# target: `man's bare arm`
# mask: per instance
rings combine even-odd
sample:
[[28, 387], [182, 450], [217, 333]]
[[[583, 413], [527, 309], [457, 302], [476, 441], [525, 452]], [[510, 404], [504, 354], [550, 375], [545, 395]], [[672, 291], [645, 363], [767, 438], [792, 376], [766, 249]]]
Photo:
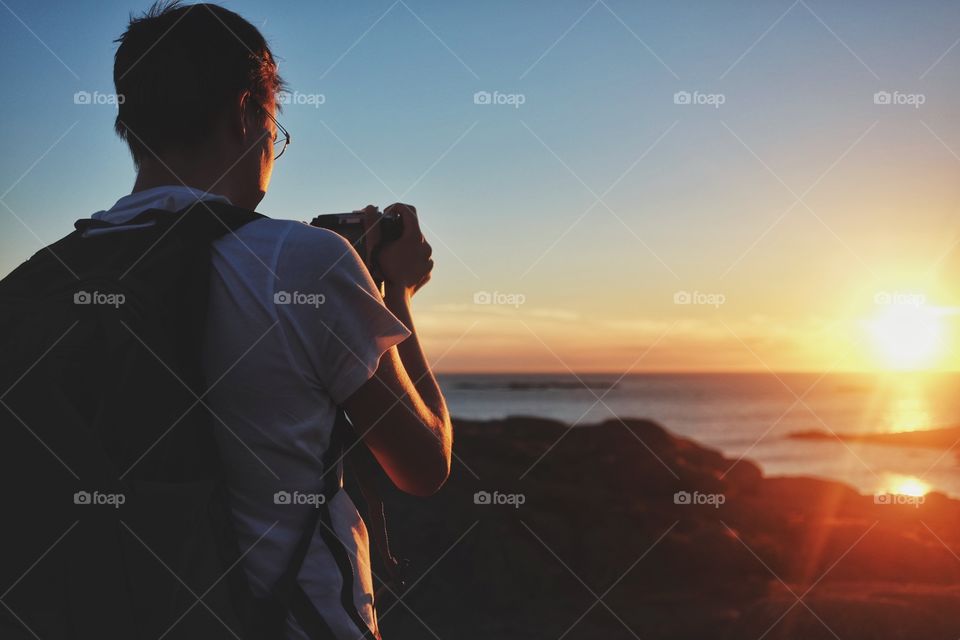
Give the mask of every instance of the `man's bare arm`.
[[422, 237], [414, 208], [407, 205], [391, 205], [402, 218], [404, 229], [403, 236], [380, 251], [380, 264], [385, 280], [385, 300], [387, 307], [411, 330], [411, 336], [384, 354], [374, 375], [343, 404], [358, 433], [396, 486], [402, 490], [415, 495], [429, 495], [439, 489], [449, 475], [452, 451], [452, 427], [444, 398], [422, 350], [412, 318], [410, 303], [412, 295], [429, 280], [433, 264], [430, 247]]
[[387, 284], [384, 298], [388, 308], [413, 333], [408, 339], [399, 344], [397, 348], [403, 364], [425, 404], [444, 422], [450, 422], [445, 399], [422, 349], [414, 324], [411, 311], [411, 300], [408, 292]]

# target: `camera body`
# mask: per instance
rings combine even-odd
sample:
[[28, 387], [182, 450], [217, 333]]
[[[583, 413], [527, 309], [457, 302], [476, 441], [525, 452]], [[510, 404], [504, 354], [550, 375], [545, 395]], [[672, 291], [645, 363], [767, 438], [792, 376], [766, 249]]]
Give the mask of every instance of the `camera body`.
[[311, 226], [328, 229], [335, 232], [345, 238], [355, 249], [365, 263], [370, 273], [379, 284], [382, 280], [377, 259], [379, 251], [382, 246], [399, 238], [402, 233], [402, 222], [398, 214], [386, 214], [378, 212], [379, 217], [376, 222], [380, 233], [380, 242], [374, 246], [369, 246], [369, 238], [365, 231], [362, 212], [349, 212], [317, 215], [310, 223]]

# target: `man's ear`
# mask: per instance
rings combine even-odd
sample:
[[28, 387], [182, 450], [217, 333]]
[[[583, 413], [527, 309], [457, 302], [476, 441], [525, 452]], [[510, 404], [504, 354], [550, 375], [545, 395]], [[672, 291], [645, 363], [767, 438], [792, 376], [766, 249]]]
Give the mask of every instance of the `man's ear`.
[[246, 139], [247, 132], [250, 122], [251, 111], [256, 108], [248, 90], [237, 95], [231, 106], [231, 111], [229, 120], [231, 132], [236, 135], [242, 140]]

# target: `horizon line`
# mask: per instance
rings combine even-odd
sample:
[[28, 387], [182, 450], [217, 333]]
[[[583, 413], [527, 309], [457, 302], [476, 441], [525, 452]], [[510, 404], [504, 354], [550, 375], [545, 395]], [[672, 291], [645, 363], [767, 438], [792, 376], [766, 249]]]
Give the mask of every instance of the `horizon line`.
[[701, 370], [686, 369], [633, 371], [625, 374], [621, 371], [611, 370], [570, 371], [566, 370], [513, 371], [479, 370], [441, 370], [435, 371], [439, 375], [512, 375], [521, 376], [554, 375], [580, 376], [587, 375], [605, 375], [621, 377], [644, 375], [755, 375], [759, 374], [776, 376], [789, 374], [824, 375], [850, 374], [863, 375], [901, 375], [960, 374], [960, 369], [902, 370], [868, 370], [864, 369], [836, 370], [828, 371], [800, 369], [769, 370], [764, 369], [714, 370], [707, 369]]

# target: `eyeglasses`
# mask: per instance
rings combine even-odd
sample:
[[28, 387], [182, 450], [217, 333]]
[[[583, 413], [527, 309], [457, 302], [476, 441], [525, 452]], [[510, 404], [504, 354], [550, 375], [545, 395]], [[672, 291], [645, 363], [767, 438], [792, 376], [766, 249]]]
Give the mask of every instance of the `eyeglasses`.
[[258, 102], [254, 102], [258, 106], [274, 124], [277, 130], [273, 142], [276, 153], [275, 161], [281, 157], [292, 140], [291, 135], [267, 109]]

